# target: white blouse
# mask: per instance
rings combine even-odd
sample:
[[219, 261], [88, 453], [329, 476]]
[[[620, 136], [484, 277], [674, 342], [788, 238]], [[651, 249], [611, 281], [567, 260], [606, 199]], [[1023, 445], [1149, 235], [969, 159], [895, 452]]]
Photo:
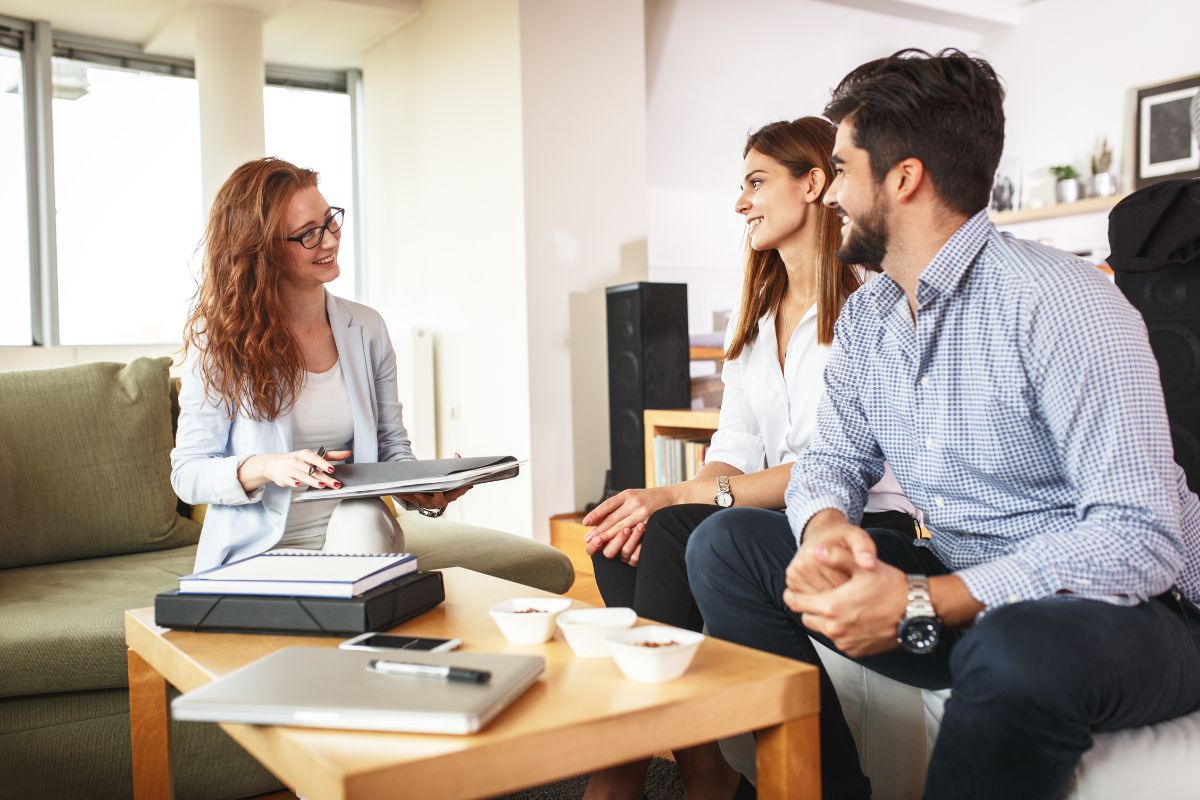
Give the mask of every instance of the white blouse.
[[[792, 462], [808, 444], [815, 429], [818, 405], [824, 392], [823, 374], [831, 347], [817, 342], [817, 308], [815, 303], [805, 314], [789, 338], [782, 371], [779, 366], [775, 314], [770, 312], [760, 319], [757, 337], [746, 346], [737, 358], [723, 363], [722, 379], [725, 385], [718, 426], [706, 455], [706, 463], [720, 461], [748, 473]], [[885, 472], [880, 482], [871, 488], [865, 511], [872, 512], [895, 510], [917, 517], [917, 513], [904, 494], [890, 468], [885, 465]], [[725, 340], [727, 349], [737, 325], [737, 314], [731, 317]]]
[[[308, 449], [315, 451], [323, 445], [329, 450], [350, 450], [354, 432], [350, 403], [339, 360], [332, 368], [322, 373], [305, 372], [305, 383], [292, 408], [293, 441], [295, 450]], [[328, 522], [338, 501], [326, 500], [290, 505], [285, 528], [278, 546], [319, 548], [323, 542]], [[307, 489], [293, 489], [293, 496]]]

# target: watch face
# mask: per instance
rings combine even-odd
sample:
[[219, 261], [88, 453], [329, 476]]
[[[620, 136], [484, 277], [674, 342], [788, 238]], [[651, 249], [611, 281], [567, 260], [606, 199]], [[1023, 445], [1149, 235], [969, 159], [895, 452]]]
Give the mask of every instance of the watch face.
[[717, 505], [723, 508], [731, 507], [733, 503], [733, 498], [731, 494], [727, 492], [721, 492], [716, 495], [715, 500]]
[[898, 634], [898, 639], [903, 648], [909, 652], [920, 654], [932, 652], [937, 645], [940, 637], [941, 623], [934, 617], [915, 617], [902, 622]]

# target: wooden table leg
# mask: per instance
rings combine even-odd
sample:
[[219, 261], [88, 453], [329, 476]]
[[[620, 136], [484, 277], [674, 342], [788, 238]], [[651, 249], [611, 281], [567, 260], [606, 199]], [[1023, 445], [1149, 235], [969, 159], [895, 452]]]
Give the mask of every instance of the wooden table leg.
[[813, 715], [787, 721], [779, 725], [758, 731], [756, 737], [757, 796], [763, 800], [821, 800], [820, 774], [820, 744], [818, 715]]
[[135, 800], [171, 800], [173, 791], [169, 744], [169, 716], [167, 702], [167, 683], [162, 676], [133, 650], [127, 650], [132, 760], [133, 793]]

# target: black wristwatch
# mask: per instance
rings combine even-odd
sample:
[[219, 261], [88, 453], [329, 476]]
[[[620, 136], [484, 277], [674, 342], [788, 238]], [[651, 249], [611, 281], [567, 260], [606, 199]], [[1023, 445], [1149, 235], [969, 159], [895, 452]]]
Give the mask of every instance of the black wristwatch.
[[904, 616], [899, 624], [897, 639], [901, 646], [909, 652], [916, 654], [929, 654], [935, 649], [940, 639], [942, 623], [935, 613], [930, 596], [927, 576], [909, 574], [908, 579], [908, 602]]
[[715, 504], [722, 508], [727, 508], [733, 505], [734, 499], [730, 489], [730, 481], [728, 476], [718, 476], [717, 481], [718, 491], [714, 498]]

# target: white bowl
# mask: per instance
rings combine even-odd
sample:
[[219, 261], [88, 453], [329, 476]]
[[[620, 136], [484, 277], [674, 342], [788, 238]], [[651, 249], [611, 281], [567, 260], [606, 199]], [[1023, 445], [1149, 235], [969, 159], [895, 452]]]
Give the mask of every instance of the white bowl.
[[566, 598], [524, 598], [518, 597], [503, 601], [492, 608], [489, 613], [509, 642], [531, 644], [546, 642], [553, 637], [557, 615], [571, 606], [571, 600]]
[[576, 609], [565, 611], [557, 618], [557, 624], [576, 656], [587, 658], [602, 658], [610, 655], [606, 641], [609, 637], [633, 626], [638, 616], [630, 607]]
[[[633, 628], [608, 638], [606, 643], [619, 669], [631, 680], [649, 683], [658, 683], [672, 680], [682, 675], [688, 668], [704, 636], [696, 632], [664, 625], [651, 625]], [[644, 643], [654, 643], [662, 646], [647, 647]]]

